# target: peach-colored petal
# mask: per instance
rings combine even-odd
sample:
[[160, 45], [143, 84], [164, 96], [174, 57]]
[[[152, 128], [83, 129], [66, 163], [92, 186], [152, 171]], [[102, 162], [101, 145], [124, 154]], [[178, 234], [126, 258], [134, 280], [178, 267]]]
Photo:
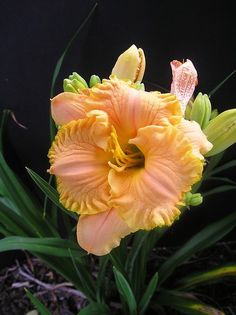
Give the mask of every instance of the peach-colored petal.
[[150, 126], [140, 129], [136, 138], [132, 139], [130, 142], [138, 147], [144, 155], [145, 159], [145, 164], [143, 168], [131, 168], [121, 172], [117, 172], [112, 169], [109, 173], [108, 181], [111, 187], [111, 199], [110, 204], [118, 209], [119, 213], [125, 221], [131, 228], [142, 229], [151, 229], [158, 226], [170, 225], [173, 221], [180, 213], [177, 207], [182, 202], [184, 193], [190, 190], [192, 185], [201, 178], [203, 167], [203, 162], [192, 153], [192, 146], [189, 141], [177, 127], [169, 125], [170, 126]]
[[50, 159], [51, 166], [49, 172], [57, 176], [58, 189], [60, 196], [60, 202], [68, 209], [84, 214], [91, 214], [104, 211], [108, 209], [109, 190], [109, 186], [107, 181], [107, 177], [109, 170], [108, 162], [111, 157], [109, 153], [105, 152], [110, 131], [106, 113], [98, 111], [94, 111], [88, 118], [70, 122], [69, 124], [65, 125], [59, 130], [50, 150], [48, 155]]
[[86, 110], [99, 109], [108, 113], [111, 123], [115, 128], [117, 132], [119, 140], [124, 143], [127, 143], [128, 139], [135, 137], [139, 128], [151, 125], [162, 125], [168, 122], [175, 124], [180, 123], [181, 115], [180, 105], [173, 94], [150, 93], [132, 88], [129, 83], [113, 78], [110, 80], [103, 80], [103, 83], [87, 91], [89, 94], [85, 101]]
[[84, 215], [80, 216], [79, 221], [77, 227], [77, 238], [79, 245], [89, 253], [91, 253], [100, 256], [108, 254], [111, 250], [119, 245], [122, 238], [129, 234], [133, 232], [127, 225], [118, 215], [115, 209], [111, 209], [104, 212], [93, 215]]
[[212, 149], [213, 145], [208, 141], [206, 136], [205, 135], [202, 131], [198, 123], [194, 121], [190, 121], [183, 119], [178, 127], [190, 141], [193, 145], [193, 153], [201, 159], [204, 159], [203, 155], [205, 154]]
[[51, 100], [51, 113], [52, 117], [57, 125], [63, 125], [69, 123], [70, 121], [80, 119], [85, 117], [86, 115], [85, 114], [84, 107], [83, 103], [86, 96], [82, 94], [77, 94], [69, 92], [65, 92], [58, 95]]
[[177, 98], [180, 102], [181, 103], [182, 113], [184, 114], [186, 107], [188, 102], [192, 96], [198, 81], [197, 80], [197, 72], [193, 64], [190, 60], [185, 61], [187, 62], [182, 63], [176, 60], [175, 60], [171, 62], [171, 64], [172, 74], [173, 78], [171, 86], [171, 93], [175, 94]]

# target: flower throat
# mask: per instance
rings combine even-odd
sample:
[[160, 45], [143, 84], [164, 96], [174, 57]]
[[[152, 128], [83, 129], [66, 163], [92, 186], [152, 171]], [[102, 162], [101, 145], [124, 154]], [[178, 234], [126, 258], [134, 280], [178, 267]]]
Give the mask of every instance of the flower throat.
[[140, 167], [144, 166], [144, 156], [142, 152], [134, 145], [132, 144], [128, 144], [125, 149], [125, 150], [122, 149], [118, 141], [118, 137], [115, 129], [112, 125], [111, 139], [110, 137], [109, 148], [109, 150], [113, 155], [112, 163], [110, 160], [108, 163], [110, 167], [119, 172], [121, 172], [127, 168]]

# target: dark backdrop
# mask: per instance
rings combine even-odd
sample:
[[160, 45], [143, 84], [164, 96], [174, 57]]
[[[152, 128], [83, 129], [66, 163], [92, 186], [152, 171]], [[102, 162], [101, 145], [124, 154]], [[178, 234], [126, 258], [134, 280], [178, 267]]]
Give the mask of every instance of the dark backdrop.
[[[231, 72], [235, 69], [235, 21], [234, 10], [228, 2], [198, 1], [122, 1], [100, 0], [93, 16], [74, 41], [65, 59], [56, 87], [55, 93], [62, 91], [62, 79], [73, 71], [77, 71], [87, 79], [94, 73], [107, 78], [118, 55], [134, 43], [145, 50], [147, 65], [144, 82], [154, 82], [169, 89], [171, 80], [170, 60], [188, 58], [194, 62], [199, 74], [199, 84], [196, 90], [206, 93], [210, 91]], [[0, 58], [0, 109], [9, 108], [13, 110], [19, 122], [28, 127], [26, 131], [12, 122], [9, 127], [7, 142], [7, 157], [12, 166], [25, 181], [29, 183], [24, 168], [25, 164], [46, 178], [48, 163], [46, 156], [49, 146], [49, 108], [50, 88], [53, 70], [58, 59], [95, 2], [91, 0], [38, 0], [6, 1], [0, 0], [0, 37], [1, 41]], [[175, 243], [182, 239], [186, 239], [204, 225], [235, 210], [236, 198], [232, 192], [207, 197], [203, 206], [192, 209], [190, 213], [185, 214], [183, 219], [173, 227], [179, 231], [179, 238], [173, 239], [171, 231], [168, 241]], [[222, 111], [228, 108], [236, 107], [235, 84], [234, 76], [212, 98], [213, 106]], [[225, 162], [236, 157], [236, 147], [229, 150], [225, 156]], [[235, 170], [223, 174], [235, 178]], [[147, 88], [153, 89], [152, 84], [146, 83]]]

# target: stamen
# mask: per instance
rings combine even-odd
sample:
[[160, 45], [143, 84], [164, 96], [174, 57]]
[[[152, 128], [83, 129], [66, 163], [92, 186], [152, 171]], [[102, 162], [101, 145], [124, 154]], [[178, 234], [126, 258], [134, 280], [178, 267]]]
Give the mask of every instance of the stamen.
[[111, 160], [108, 164], [114, 169], [119, 172], [123, 171], [127, 168], [140, 166], [142, 165], [144, 161], [144, 157], [141, 151], [134, 152], [134, 148], [138, 149], [137, 148], [133, 146], [133, 147], [128, 145], [124, 153], [119, 143], [117, 134], [115, 129], [112, 125], [112, 129], [111, 136], [109, 146], [109, 151], [113, 153], [114, 164]]

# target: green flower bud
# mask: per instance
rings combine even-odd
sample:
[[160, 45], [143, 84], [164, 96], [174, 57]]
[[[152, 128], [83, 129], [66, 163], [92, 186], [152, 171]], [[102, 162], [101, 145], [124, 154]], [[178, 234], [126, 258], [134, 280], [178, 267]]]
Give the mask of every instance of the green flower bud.
[[73, 72], [72, 75], [69, 75], [69, 79], [71, 80], [75, 80], [74, 79], [79, 82], [86, 88], [88, 88], [87, 82], [77, 73], [75, 72]]
[[192, 105], [192, 108], [190, 116], [192, 121], [193, 120], [196, 121], [201, 127], [203, 129], [206, 127], [210, 119], [211, 113], [211, 103], [208, 96], [206, 94], [202, 95], [202, 93], [199, 93], [195, 99]]
[[203, 130], [208, 139], [213, 145], [213, 147], [205, 156], [209, 157], [219, 153], [223, 151], [236, 142], [236, 109], [230, 109], [232, 110], [227, 110], [220, 114], [209, 122], [208, 126]]
[[74, 71], [72, 75], [70, 75], [68, 79], [64, 79], [63, 84], [63, 88], [65, 92], [69, 92], [78, 93], [86, 88], [88, 88], [88, 86], [86, 82], [80, 75], [75, 72]]
[[219, 114], [217, 109], [213, 109], [215, 110], [212, 110], [210, 120], [211, 120], [218, 116], [218, 114]]
[[100, 80], [99, 76], [95, 75], [92, 75], [90, 78], [89, 82], [89, 86], [90, 88], [96, 85], [96, 84], [100, 84], [101, 82], [101, 78]]
[[139, 81], [136, 82], [132, 84], [134, 85], [132, 85], [135, 89], [145, 91], [145, 85]]
[[192, 99], [190, 99], [187, 105], [185, 110], [184, 117], [186, 120], [191, 120], [191, 114], [193, 102]]
[[187, 192], [185, 195], [185, 197], [184, 201], [187, 207], [188, 206], [196, 206], [200, 205], [203, 201], [203, 198], [201, 194], [199, 193], [192, 194], [191, 192]]

